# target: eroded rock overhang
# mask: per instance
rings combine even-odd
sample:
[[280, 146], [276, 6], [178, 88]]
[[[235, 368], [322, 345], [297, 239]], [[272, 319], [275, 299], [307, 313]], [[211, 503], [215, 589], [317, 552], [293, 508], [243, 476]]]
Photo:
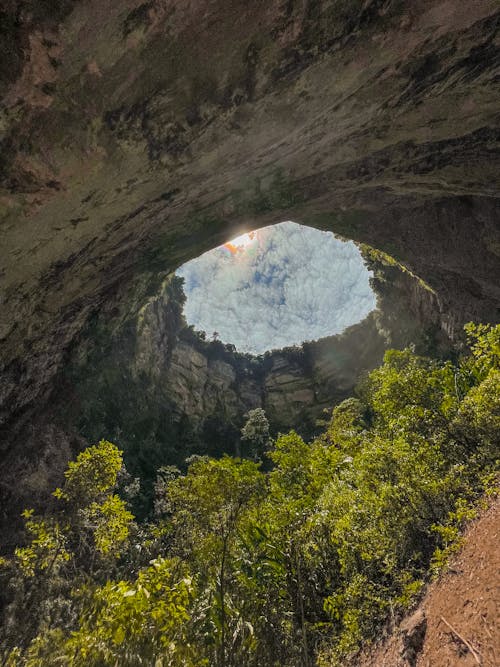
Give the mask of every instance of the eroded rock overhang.
[[467, 319], [498, 320], [500, 300], [499, 155], [499, 10], [497, 0], [457, 3], [440, 0], [367, 0], [280, 3], [210, 0], [182, 4], [173, 0], [86, 2], [61, 0], [49, 3], [3, 3], [0, 26], [2, 40], [0, 129], [1, 339], [0, 419], [5, 428], [46, 400], [69, 345], [76, 340], [92, 313], [139, 308], [151, 284], [186, 260], [242, 231], [287, 219], [328, 229], [387, 252], [425, 281], [438, 296], [442, 327], [453, 335]]

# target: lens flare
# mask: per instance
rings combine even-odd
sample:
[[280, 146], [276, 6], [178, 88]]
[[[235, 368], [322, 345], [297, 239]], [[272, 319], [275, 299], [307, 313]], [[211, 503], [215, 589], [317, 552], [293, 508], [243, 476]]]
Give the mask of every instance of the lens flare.
[[253, 245], [257, 238], [257, 231], [253, 231], [248, 233], [243, 234], [233, 239], [229, 242], [224, 244], [223, 247], [227, 249], [232, 255], [236, 255], [239, 253], [245, 252], [246, 249]]

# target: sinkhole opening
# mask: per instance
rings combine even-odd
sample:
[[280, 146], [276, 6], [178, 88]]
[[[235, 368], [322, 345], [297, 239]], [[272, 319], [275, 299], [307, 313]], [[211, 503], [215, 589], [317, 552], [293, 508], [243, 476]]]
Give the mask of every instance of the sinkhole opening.
[[261, 354], [269, 350], [285, 348], [343, 332], [348, 327], [361, 321], [376, 308], [376, 296], [370, 285], [371, 272], [366, 267], [361, 253], [355, 243], [338, 238], [334, 234], [288, 221], [246, 233], [182, 265], [176, 274], [183, 278], [186, 298], [184, 313], [188, 324], [205, 333], [208, 338], [234, 345], [239, 352]]

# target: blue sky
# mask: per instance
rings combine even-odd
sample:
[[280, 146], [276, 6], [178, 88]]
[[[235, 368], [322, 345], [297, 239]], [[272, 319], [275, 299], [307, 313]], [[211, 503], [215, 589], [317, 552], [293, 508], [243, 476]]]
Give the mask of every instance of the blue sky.
[[283, 222], [240, 237], [232, 242], [208, 252], [182, 266], [176, 273], [185, 279], [186, 304], [185, 313], [187, 321], [197, 329], [206, 331], [209, 337], [216, 331], [223, 342], [234, 344], [238, 350], [259, 354], [271, 349], [281, 348], [341, 332], [347, 327], [362, 320], [376, 305], [375, 297], [369, 285], [370, 272], [366, 268], [355, 244], [337, 239], [333, 234], [302, 226], [292, 222]]

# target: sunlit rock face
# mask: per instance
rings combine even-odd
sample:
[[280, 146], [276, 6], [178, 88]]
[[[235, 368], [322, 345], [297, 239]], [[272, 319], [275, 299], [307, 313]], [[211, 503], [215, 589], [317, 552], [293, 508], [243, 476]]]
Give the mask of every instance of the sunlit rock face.
[[[325, 409], [346, 397], [353, 388], [360, 373], [378, 365], [388, 342], [380, 331], [374, 313], [342, 334], [298, 347], [272, 351], [258, 357], [237, 352], [233, 345], [209, 340], [188, 326], [181, 314], [184, 297], [181, 280], [172, 276], [157, 296], [151, 298], [134, 320], [114, 334], [104, 330], [96, 335], [106, 346], [72, 358], [68, 372], [72, 379], [72, 395], [70, 401], [80, 406], [76, 415], [77, 421], [67, 420], [69, 430], [76, 427], [87, 440], [98, 440], [104, 433], [123, 447], [132, 466], [139, 451], [152, 450], [151, 458], [156, 457], [156, 466], [174, 463], [180, 466], [191, 453], [234, 453], [247, 411], [256, 407], [264, 408], [270, 420], [273, 433], [294, 428], [308, 436], [312, 434]], [[61, 396], [59, 401], [67, 402], [67, 397]]]
[[234, 344], [238, 351], [260, 354], [268, 350], [282, 348], [340, 333], [350, 326], [364, 319], [376, 306], [376, 299], [369, 283], [370, 276], [360, 252], [352, 242], [345, 242], [327, 233], [290, 222], [286, 222], [242, 235], [182, 266], [176, 273], [185, 280], [184, 288], [186, 295], [185, 313], [187, 322], [210, 337], [215, 333], [223, 342]]

